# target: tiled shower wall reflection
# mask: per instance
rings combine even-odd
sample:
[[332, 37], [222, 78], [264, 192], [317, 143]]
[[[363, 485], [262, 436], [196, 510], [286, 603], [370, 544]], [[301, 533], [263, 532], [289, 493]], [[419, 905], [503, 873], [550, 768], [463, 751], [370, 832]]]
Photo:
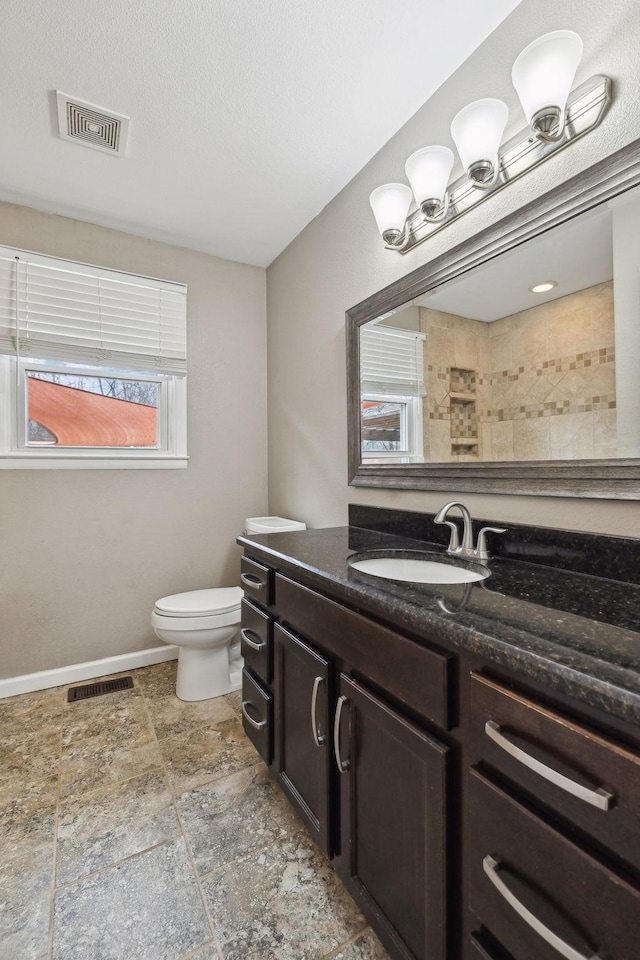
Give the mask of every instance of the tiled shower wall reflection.
[[606, 282], [488, 324], [421, 307], [421, 329], [425, 334], [425, 458], [430, 461], [571, 459], [616, 457], [616, 413], [613, 295], [612, 282]]

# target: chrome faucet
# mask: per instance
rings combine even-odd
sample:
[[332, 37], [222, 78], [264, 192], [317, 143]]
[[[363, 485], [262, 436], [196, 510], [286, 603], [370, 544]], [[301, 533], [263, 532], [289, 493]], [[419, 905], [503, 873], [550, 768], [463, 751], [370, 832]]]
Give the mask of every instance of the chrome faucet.
[[[477, 546], [474, 550], [473, 543], [473, 531], [471, 517], [469, 511], [463, 503], [453, 501], [444, 505], [436, 515], [434, 519], [434, 523], [447, 525], [451, 529], [450, 541], [447, 551], [450, 555], [479, 560], [488, 560], [490, 555], [486, 543], [486, 533], [490, 532], [497, 533], [507, 532], [505, 528], [483, 527], [478, 534]], [[463, 531], [462, 544], [460, 544], [458, 527], [456, 523], [446, 519], [449, 512], [454, 507], [458, 507], [463, 519]]]

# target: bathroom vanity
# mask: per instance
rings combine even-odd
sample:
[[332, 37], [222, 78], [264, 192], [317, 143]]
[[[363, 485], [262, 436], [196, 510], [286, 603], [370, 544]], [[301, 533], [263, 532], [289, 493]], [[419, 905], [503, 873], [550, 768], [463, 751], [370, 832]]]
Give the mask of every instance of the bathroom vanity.
[[242, 621], [244, 729], [280, 786], [393, 958], [412, 960], [636, 960], [640, 934], [640, 541], [598, 537], [609, 580], [598, 569], [588, 537], [520, 527], [489, 543], [500, 555], [489, 561], [490, 577], [478, 583], [437, 585], [384, 581], [353, 569], [348, 560], [377, 551], [445, 551], [442, 535], [426, 515], [353, 507], [350, 527], [238, 538], [244, 548]]

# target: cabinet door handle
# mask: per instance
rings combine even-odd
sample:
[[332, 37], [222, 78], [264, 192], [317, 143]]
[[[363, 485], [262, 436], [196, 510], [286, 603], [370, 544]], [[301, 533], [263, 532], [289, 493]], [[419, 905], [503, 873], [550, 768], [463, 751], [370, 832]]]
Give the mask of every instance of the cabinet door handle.
[[249, 724], [255, 729], [259, 731], [263, 729], [267, 724], [267, 720], [258, 721], [254, 720], [249, 714], [247, 710], [247, 705], [252, 705], [251, 701], [243, 700], [241, 703], [242, 714]]
[[266, 641], [255, 642], [250, 636], [259, 636], [246, 628], [241, 628], [241, 637], [250, 648], [259, 653], [266, 645]]
[[517, 746], [503, 733], [501, 727], [495, 722], [490, 720], [485, 723], [485, 733], [502, 749], [512, 757], [542, 777], [575, 797], [604, 811], [608, 811], [615, 796], [602, 788], [593, 789], [579, 784], [538, 760]]
[[311, 719], [312, 731], [315, 743], [317, 747], [323, 746], [326, 742], [326, 736], [319, 733], [319, 726], [317, 722], [316, 707], [317, 709], [317, 696], [319, 687], [324, 679], [322, 676], [317, 676], [314, 680], [311, 702]]
[[562, 956], [566, 960], [601, 960], [597, 953], [587, 955], [578, 951], [552, 931], [527, 909], [524, 905], [511, 891], [499, 875], [498, 871], [501, 864], [493, 857], [488, 855], [483, 858], [483, 870], [498, 892], [525, 923]]
[[344, 773], [348, 771], [350, 764], [349, 760], [342, 761], [340, 750], [340, 726], [343, 706], [349, 699], [343, 695], [338, 698], [334, 723], [334, 746], [335, 756], [339, 772]]
[[250, 589], [259, 590], [264, 587], [264, 583], [257, 575], [251, 574], [241, 573], [240, 579], [242, 584]]

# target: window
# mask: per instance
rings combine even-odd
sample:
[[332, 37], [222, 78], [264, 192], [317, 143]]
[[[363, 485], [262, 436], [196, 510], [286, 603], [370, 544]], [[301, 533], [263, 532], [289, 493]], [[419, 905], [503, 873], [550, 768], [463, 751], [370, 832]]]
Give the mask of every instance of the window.
[[388, 453], [410, 455], [413, 444], [411, 425], [416, 413], [413, 406], [417, 398], [397, 396], [399, 397], [370, 394], [362, 394], [361, 426], [362, 446], [363, 454], [383, 454]]
[[186, 467], [186, 289], [183, 285], [144, 278], [0, 247], [0, 390], [4, 399], [0, 412], [0, 467]]
[[361, 447], [363, 459], [383, 459], [388, 458], [408, 460], [421, 458], [423, 453], [422, 400], [424, 396], [423, 349], [424, 334], [399, 328], [386, 327], [378, 323], [364, 325], [360, 332], [361, 368]]

